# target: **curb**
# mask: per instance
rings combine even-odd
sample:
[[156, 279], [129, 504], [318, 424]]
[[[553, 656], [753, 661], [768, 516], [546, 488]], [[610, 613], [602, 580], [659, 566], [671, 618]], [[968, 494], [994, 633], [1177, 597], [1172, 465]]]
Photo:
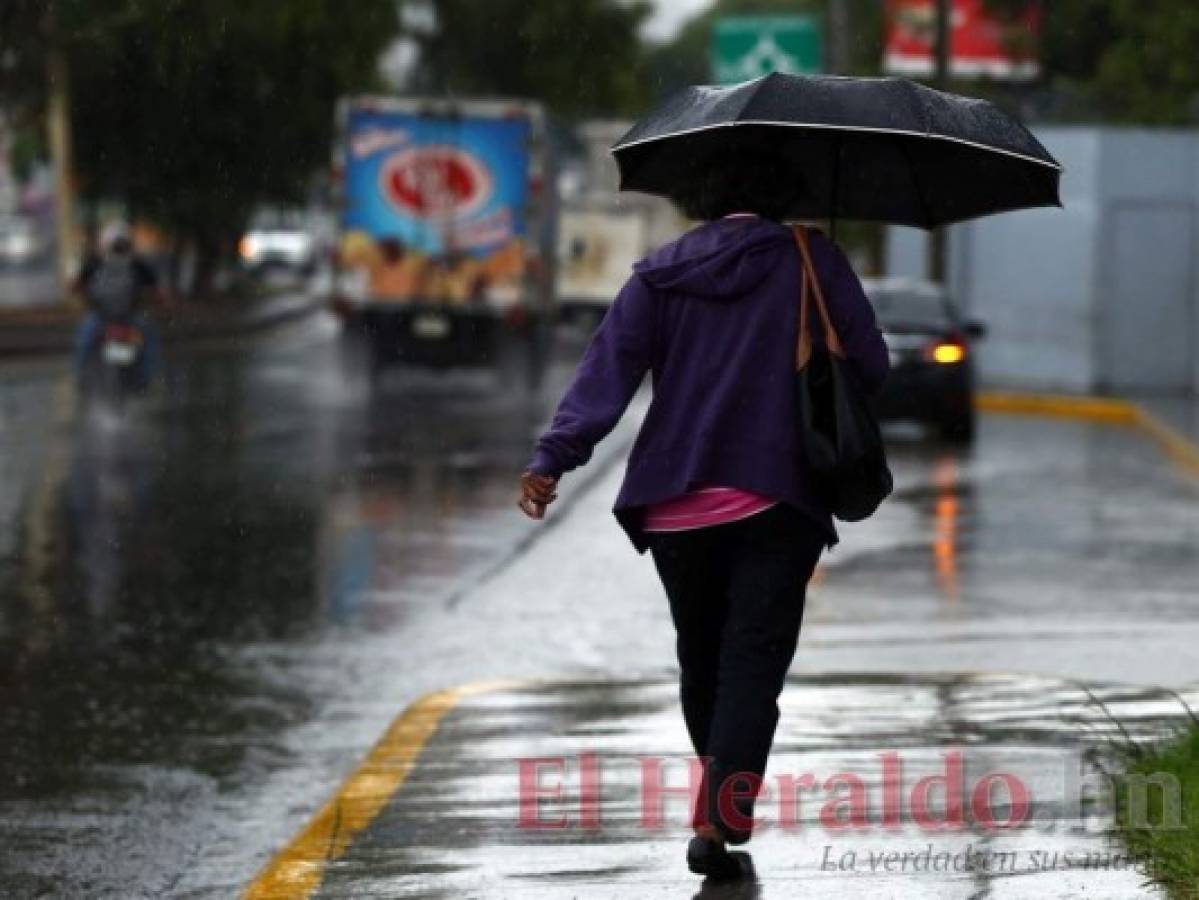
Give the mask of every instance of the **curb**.
[[1022, 415], [1037, 415], [1053, 417], [1081, 419], [1119, 424], [1136, 424], [1139, 407], [1124, 399], [1028, 392], [982, 391], [976, 396], [977, 409], [987, 412]]
[[327, 865], [343, 855], [357, 833], [369, 825], [406, 780], [425, 745], [434, 734], [445, 716], [465, 698], [522, 686], [528, 681], [487, 681], [470, 683], [426, 695], [409, 705], [392, 723], [364, 760], [289, 844], [276, 853], [241, 896], [243, 900], [302, 900], [311, 896], [321, 885]]
[[1165, 454], [1179, 467], [1199, 478], [1199, 444], [1186, 436], [1144, 408], [1138, 407], [1137, 425], [1151, 437]]
[[983, 391], [978, 396], [976, 402], [978, 410], [994, 413], [1022, 415], [1034, 415], [1090, 421], [1137, 428], [1153, 441], [1172, 462], [1190, 475], [1199, 477], [1199, 443], [1185, 435], [1139, 404], [1119, 398], [1087, 397], [1064, 395], [990, 391]]

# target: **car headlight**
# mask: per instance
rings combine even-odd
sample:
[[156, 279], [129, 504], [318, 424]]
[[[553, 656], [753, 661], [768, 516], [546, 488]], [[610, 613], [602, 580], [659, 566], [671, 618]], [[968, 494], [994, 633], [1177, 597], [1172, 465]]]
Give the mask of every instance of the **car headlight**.
[[939, 364], [954, 364], [962, 362], [966, 356], [966, 348], [964, 344], [953, 342], [938, 342], [926, 348], [925, 358]]

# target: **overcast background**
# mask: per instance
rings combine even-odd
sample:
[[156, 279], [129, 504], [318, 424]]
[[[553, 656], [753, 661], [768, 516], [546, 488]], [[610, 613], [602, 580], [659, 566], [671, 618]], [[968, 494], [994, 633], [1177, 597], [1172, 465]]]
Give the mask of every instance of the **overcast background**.
[[657, 0], [654, 13], [646, 25], [645, 34], [657, 40], [667, 39], [673, 36], [683, 22], [708, 6], [711, 0]]

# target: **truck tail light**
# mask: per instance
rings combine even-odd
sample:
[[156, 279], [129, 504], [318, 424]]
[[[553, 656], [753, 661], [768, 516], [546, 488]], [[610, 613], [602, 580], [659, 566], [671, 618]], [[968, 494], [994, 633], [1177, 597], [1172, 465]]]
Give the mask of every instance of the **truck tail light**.
[[506, 310], [505, 315], [505, 319], [510, 327], [517, 328], [522, 328], [526, 326], [529, 320], [529, 314], [528, 310], [523, 304], [517, 303]]

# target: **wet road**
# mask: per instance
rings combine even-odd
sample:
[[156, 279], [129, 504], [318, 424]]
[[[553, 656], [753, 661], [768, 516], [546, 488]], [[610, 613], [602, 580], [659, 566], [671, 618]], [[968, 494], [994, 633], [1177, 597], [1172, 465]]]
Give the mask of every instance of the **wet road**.
[[[402, 708], [426, 691], [480, 678], [670, 674], [673, 649], [669, 623], [649, 562], [632, 554], [607, 514], [620, 468], [599, 466], [565, 484], [563, 500], [543, 527], [514, 515], [511, 483], [569, 368], [557, 364], [540, 399], [496, 391], [480, 381], [407, 378], [375, 397], [339, 375], [331, 325], [314, 318], [257, 341], [199, 349], [174, 362], [166, 395], [122, 423], [75, 419], [67, 374], [61, 363], [27, 363], [0, 372], [0, 727], [0, 881], [6, 896], [231, 897], [304, 822]], [[949, 451], [900, 432], [896, 436], [897, 497], [874, 521], [853, 529], [821, 568], [796, 665], [799, 671], [1024, 671], [1081, 679], [1181, 686], [1196, 677], [1199, 492], [1138, 434], [1099, 425], [988, 416], [974, 452]], [[630, 435], [632, 420], [604, 448], [610, 458]]]
[[[164, 896], [194, 885], [224, 897], [270, 847], [275, 834], [238, 835], [229, 824], [253, 818], [274, 773], [298, 776], [301, 804], [312, 794], [305, 757], [314, 753], [318, 781], [354, 756], [334, 749], [328, 758], [298, 733], [311, 721], [329, 724], [326, 699], [351, 695], [361, 667], [387, 666], [403, 672], [404, 628], [426, 608], [443, 606], [453, 590], [508, 555], [529, 529], [513, 512], [512, 485], [546, 405], [520, 391], [500, 392], [489, 377], [403, 378], [372, 395], [361, 381], [342, 374], [333, 324], [316, 317], [260, 340], [215, 345], [175, 355], [164, 393], [119, 421], [103, 415], [77, 416], [68, 370], [62, 361], [20, 363], [0, 369], [0, 708], [0, 895], [12, 896]], [[358, 658], [353, 645], [365, 633], [395, 638], [392, 658]], [[332, 722], [330, 729], [358, 750], [366, 739], [353, 722]], [[547, 398], [568, 372], [559, 366], [550, 372]], [[277, 804], [268, 813], [284, 830], [290, 825]], [[207, 858], [213, 871], [196, 873]]]
[[37, 264], [16, 266], [0, 263], [0, 310], [9, 307], [25, 307], [50, 305], [57, 302], [61, 296], [58, 280], [52, 262], [44, 261]]

